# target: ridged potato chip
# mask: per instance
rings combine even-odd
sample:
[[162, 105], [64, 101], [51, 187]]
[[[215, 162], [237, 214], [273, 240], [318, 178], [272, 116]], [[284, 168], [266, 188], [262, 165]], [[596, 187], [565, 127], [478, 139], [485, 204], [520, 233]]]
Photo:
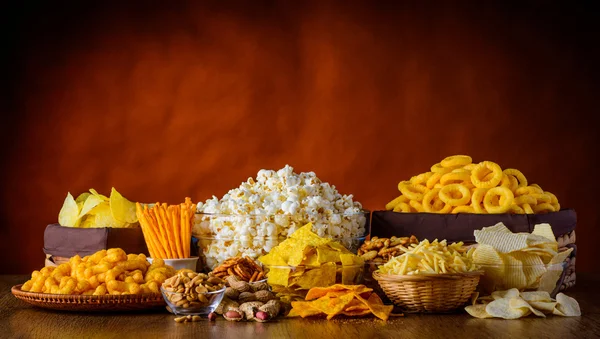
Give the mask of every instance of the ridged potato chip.
[[577, 301], [573, 298], [568, 296], [563, 293], [558, 293], [556, 297], [557, 303], [555, 309], [559, 310], [563, 316], [581, 316], [581, 312], [580, 307]]
[[61, 226], [74, 227], [78, 226], [80, 221], [79, 214], [79, 208], [76, 201], [69, 192], [65, 199], [62, 207], [59, 213], [58, 218], [59, 223]]

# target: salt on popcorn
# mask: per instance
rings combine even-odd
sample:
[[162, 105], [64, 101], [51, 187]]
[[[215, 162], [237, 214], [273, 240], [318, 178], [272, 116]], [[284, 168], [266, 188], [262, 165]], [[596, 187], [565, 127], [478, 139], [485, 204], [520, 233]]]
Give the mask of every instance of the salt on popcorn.
[[278, 171], [261, 169], [258, 173], [256, 179], [250, 178], [237, 188], [231, 190], [220, 199], [215, 197], [197, 205], [197, 213], [193, 232], [196, 237], [200, 238], [207, 265], [211, 268], [228, 258], [237, 255], [248, 256], [255, 259], [265, 254], [282, 240], [288, 237], [304, 224], [312, 223], [314, 232], [321, 237], [340, 239], [344, 244], [344, 239], [361, 237], [365, 235], [366, 216], [360, 203], [353, 200], [353, 195], [342, 195], [330, 184], [322, 181], [312, 172], [295, 173], [291, 166], [287, 165]]

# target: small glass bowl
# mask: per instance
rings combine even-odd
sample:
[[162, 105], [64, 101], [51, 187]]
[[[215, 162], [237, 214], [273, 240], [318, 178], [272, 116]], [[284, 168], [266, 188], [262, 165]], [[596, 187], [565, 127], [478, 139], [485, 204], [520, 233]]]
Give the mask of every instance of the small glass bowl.
[[[268, 283], [274, 293], [280, 293], [303, 298], [311, 287], [327, 287], [336, 284], [354, 285], [361, 284], [364, 279], [364, 265], [345, 265], [337, 264], [336, 267], [335, 281], [330, 281], [325, 284], [323, 280], [319, 281], [319, 278], [326, 274], [322, 272], [323, 266], [286, 266], [264, 265]], [[288, 286], [285, 286], [277, 281], [280, 274], [288, 274]], [[306, 274], [314, 275], [300, 286], [298, 278]], [[278, 272], [277, 276], [273, 275], [274, 272]], [[321, 270], [321, 272], [313, 272], [316, 270]], [[269, 278], [271, 273], [271, 279]]]
[[522, 291], [547, 291], [553, 296], [557, 293], [567, 264], [563, 262], [564, 263], [533, 265], [489, 265], [481, 264], [477, 266], [486, 273], [480, 277], [479, 289], [484, 293], [489, 294], [495, 291], [501, 291], [516, 288]]
[[188, 301], [184, 293], [174, 292], [170, 292], [161, 287], [161, 292], [165, 301], [174, 314], [179, 315], [207, 315], [214, 311], [223, 298], [226, 287], [219, 290], [202, 293], [193, 293], [195, 301]]

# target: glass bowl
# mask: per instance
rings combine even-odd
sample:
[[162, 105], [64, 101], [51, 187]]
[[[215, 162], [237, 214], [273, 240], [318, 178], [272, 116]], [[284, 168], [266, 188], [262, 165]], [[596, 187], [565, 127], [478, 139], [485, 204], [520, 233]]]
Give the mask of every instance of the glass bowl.
[[326, 214], [322, 213], [308, 216], [299, 214], [291, 215], [282, 214], [262, 215], [244, 215], [196, 213], [192, 235], [198, 239], [199, 255], [208, 269], [212, 269], [230, 257], [245, 256], [255, 259], [266, 254], [274, 247], [286, 239], [297, 229], [310, 222], [313, 222], [313, 231], [322, 237], [334, 239], [344, 245], [347, 249], [356, 254], [370, 232], [370, 211], [362, 210], [358, 213], [334, 214]]
[[522, 291], [546, 291], [553, 296], [557, 293], [566, 267], [566, 263], [551, 264], [529, 265], [491, 265], [479, 264], [480, 269], [486, 273], [480, 278], [479, 289], [484, 293], [489, 294], [495, 291], [501, 291], [516, 288]]
[[214, 311], [224, 297], [225, 287], [219, 290], [202, 293], [192, 293], [195, 297], [193, 301], [189, 301], [186, 294], [178, 292], [170, 292], [161, 287], [161, 292], [165, 301], [174, 314], [179, 315], [207, 315]]
[[[328, 265], [327, 263], [320, 266], [287, 266], [265, 265], [265, 269], [268, 283], [274, 293], [286, 295], [300, 299], [305, 297], [309, 289], [313, 287], [327, 287], [336, 284], [354, 285], [361, 284], [364, 279], [364, 265], [340, 265], [342, 264]], [[335, 266], [335, 274], [333, 269]]]

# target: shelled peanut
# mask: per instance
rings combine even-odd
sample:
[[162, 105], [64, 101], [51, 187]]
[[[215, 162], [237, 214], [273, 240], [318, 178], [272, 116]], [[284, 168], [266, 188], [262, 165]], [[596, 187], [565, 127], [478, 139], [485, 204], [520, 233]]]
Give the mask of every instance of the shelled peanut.
[[221, 315], [226, 319], [230, 321], [243, 321], [241, 320], [264, 322], [268, 321], [280, 315], [285, 315], [291, 307], [289, 304], [279, 300], [270, 290], [266, 282], [254, 283], [250, 283], [242, 280], [238, 277], [233, 275], [226, 278], [229, 285], [226, 289], [224, 298], [214, 312]]
[[265, 278], [265, 274], [262, 268], [251, 259], [247, 257], [233, 257], [226, 260], [220, 265], [215, 268], [211, 273], [220, 278], [225, 279], [230, 276], [237, 276], [241, 280], [248, 282], [258, 281]]
[[168, 300], [176, 306], [186, 308], [200, 306], [210, 302], [204, 293], [222, 290], [226, 283], [221, 279], [215, 276], [210, 276], [203, 273], [197, 273], [187, 270], [180, 270], [177, 274], [165, 281], [162, 286], [165, 290], [172, 293], [167, 293]]
[[405, 253], [406, 247], [412, 244], [418, 244], [419, 242], [417, 238], [413, 235], [409, 237], [397, 237], [393, 236], [390, 238], [380, 238], [376, 236], [371, 238], [370, 240], [365, 241], [358, 251], [358, 255], [362, 256], [366, 262], [379, 262], [384, 263], [393, 257], [398, 256]]

